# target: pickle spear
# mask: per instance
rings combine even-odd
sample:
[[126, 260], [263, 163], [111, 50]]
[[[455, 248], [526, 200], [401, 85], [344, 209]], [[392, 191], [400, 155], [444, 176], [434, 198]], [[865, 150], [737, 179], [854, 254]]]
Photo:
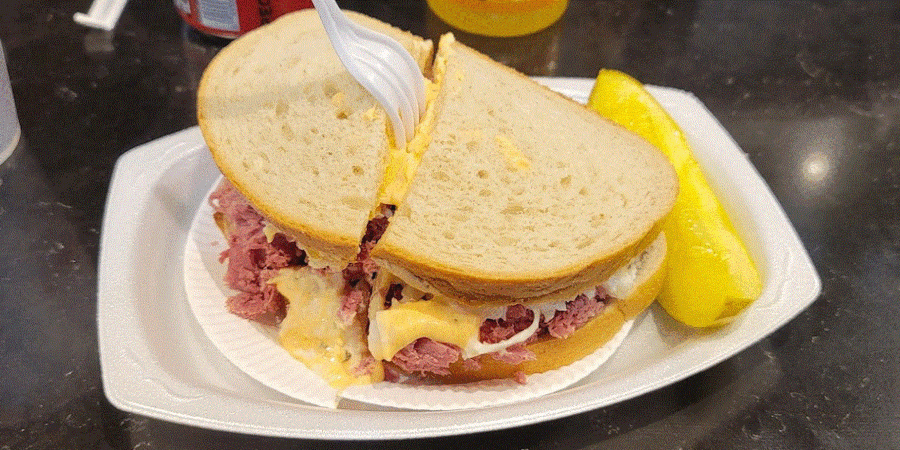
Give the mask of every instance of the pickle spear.
[[624, 73], [612, 70], [600, 70], [588, 101], [588, 106], [602, 115], [643, 137], [656, 146], [671, 160], [679, 179], [680, 189], [674, 208], [662, 225], [668, 241], [668, 273], [658, 300], [663, 308], [678, 321], [693, 327], [711, 327], [726, 324], [760, 295], [762, 287], [759, 273], [724, 209], [709, 185], [680, 128], [638, 81]]

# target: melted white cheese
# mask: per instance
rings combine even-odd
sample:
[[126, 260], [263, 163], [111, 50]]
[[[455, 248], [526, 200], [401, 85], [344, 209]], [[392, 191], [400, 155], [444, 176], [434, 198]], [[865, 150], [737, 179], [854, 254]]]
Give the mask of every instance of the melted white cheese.
[[621, 299], [629, 297], [636, 286], [638, 273], [645, 263], [645, 258], [646, 252], [643, 252], [630, 260], [626, 265], [621, 267], [614, 273], [601, 285], [612, 297]]
[[477, 336], [469, 341], [463, 349], [463, 358], [467, 359], [478, 355], [502, 351], [514, 345], [524, 342], [534, 334], [538, 329], [540, 321], [540, 316], [535, 314], [532, 324], [527, 328], [505, 340], [492, 344], [482, 343]]

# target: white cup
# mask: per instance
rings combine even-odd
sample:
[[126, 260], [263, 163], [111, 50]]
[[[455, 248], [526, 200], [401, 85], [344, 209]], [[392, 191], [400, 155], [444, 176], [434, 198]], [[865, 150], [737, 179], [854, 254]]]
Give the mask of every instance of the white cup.
[[0, 42], [0, 163], [6, 160], [16, 147], [20, 138], [21, 131], [17, 116], [5, 59], [2, 44]]

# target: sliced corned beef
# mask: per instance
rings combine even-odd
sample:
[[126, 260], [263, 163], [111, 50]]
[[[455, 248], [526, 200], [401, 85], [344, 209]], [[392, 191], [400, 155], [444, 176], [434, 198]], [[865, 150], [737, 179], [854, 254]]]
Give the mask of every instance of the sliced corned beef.
[[347, 291], [344, 295], [338, 314], [339, 319], [345, 324], [349, 324], [357, 314], [365, 311], [368, 305], [368, 301], [371, 294], [371, 279], [379, 268], [369, 255], [372, 248], [385, 231], [392, 211], [389, 207], [383, 206], [380, 215], [372, 219], [368, 223], [357, 254], [356, 260], [343, 269], [342, 274], [346, 283]]
[[357, 314], [364, 312], [367, 306], [368, 300], [371, 294], [371, 285], [367, 282], [357, 282], [353, 287], [348, 286], [348, 290], [342, 298], [341, 305], [338, 311], [338, 318], [344, 325], [348, 325], [353, 321]]
[[480, 326], [480, 342], [487, 343], [496, 343], [508, 339], [517, 333], [531, 326], [534, 318], [534, 312], [519, 304], [508, 307], [504, 318], [498, 319], [488, 319]]
[[271, 243], [267, 240], [263, 230], [265, 225], [263, 217], [252, 207], [247, 199], [228, 181], [223, 181], [211, 195], [209, 201], [216, 212], [224, 216], [227, 228], [229, 248], [221, 253], [220, 260], [228, 262], [225, 278], [226, 285], [240, 292], [228, 299], [227, 304], [229, 311], [239, 316], [265, 323], [277, 323], [284, 317], [286, 310], [286, 301], [268, 281], [277, 274], [278, 270], [287, 267], [304, 265], [305, 253], [281, 234], [276, 234]]
[[528, 361], [535, 360], [536, 358], [533, 352], [527, 349], [526, 343], [518, 343], [520, 344], [515, 344], [501, 351], [488, 354], [493, 358], [499, 361], [512, 365], [516, 365]]
[[583, 294], [578, 295], [575, 300], [568, 302], [566, 311], [558, 311], [550, 321], [546, 325], [546, 331], [552, 336], [556, 338], [565, 338], [572, 334], [576, 330], [595, 317], [604, 309], [608, 295], [602, 287], [598, 287], [593, 297], [589, 297]]
[[[609, 298], [605, 290], [598, 286], [593, 296], [579, 295], [576, 299], [566, 303], [567, 310], [557, 312], [549, 322], [542, 318], [537, 332], [524, 343], [513, 345], [502, 351], [490, 353], [463, 361], [464, 368], [472, 370], [479, 367], [479, 359], [489, 356], [497, 360], [513, 365], [535, 359], [535, 355], [525, 346], [541, 337], [549, 335], [555, 338], [566, 338], [579, 328], [602, 312]], [[462, 352], [458, 347], [434, 341], [429, 338], [420, 338], [397, 353], [391, 361], [408, 373], [447, 375], [450, 364], [461, 358]], [[496, 343], [510, 338], [517, 333], [528, 328], [534, 319], [534, 312], [522, 305], [513, 305], [508, 308], [505, 316], [500, 319], [488, 319], [479, 328], [479, 340], [484, 343]], [[385, 305], [389, 307], [391, 298], [402, 298], [402, 293], [392, 285]], [[524, 382], [524, 374], [518, 372], [514, 378], [520, 382]]]
[[449, 365], [460, 358], [462, 352], [460, 348], [455, 346], [437, 342], [428, 338], [420, 338], [399, 351], [391, 360], [395, 364], [408, 373], [431, 373], [439, 375], [449, 375]]

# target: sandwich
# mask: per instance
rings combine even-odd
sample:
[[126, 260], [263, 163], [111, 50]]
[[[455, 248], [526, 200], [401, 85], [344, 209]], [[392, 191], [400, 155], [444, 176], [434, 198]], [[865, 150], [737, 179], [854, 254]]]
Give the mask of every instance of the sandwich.
[[225, 281], [237, 292], [227, 302], [232, 313], [278, 326], [280, 345], [338, 389], [353, 384], [425, 378], [442, 384], [509, 377], [525, 383], [527, 375], [563, 367], [595, 351], [652, 302], [661, 287], [667, 245], [659, 227], [677, 196], [677, 177], [665, 157], [652, 145], [573, 102], [444, 35], [436, 45], [358, 14], [351, 19], [397, 39], [420, 63], [429, 88], [426, 112], [410, 143], [399, 150], [383, 110], [341, 67], [313, 10], [290, 14], [235, 41], [220, 53], [205, 72], [198, 95], [198, 118], [206, 141], [225, 179], [210, 199], [229, 244], [221, 259], [229, 265]]

